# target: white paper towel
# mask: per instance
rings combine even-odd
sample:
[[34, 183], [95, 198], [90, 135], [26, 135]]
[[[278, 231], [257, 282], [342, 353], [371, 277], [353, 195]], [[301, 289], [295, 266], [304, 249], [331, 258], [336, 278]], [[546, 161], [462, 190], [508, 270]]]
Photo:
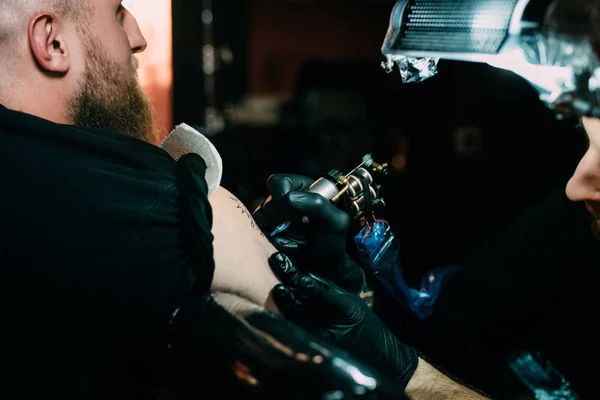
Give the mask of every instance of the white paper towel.
[[186, 124], [180, 124], [174, 129], [160, 145], [160, 147], [169, 153], [175, 160], [179, 160], [180, 157], [186, 154], [193, 153], [200, 155], [204, 160], [207, 166], [205, 177], [209, 190], [208, 194], [209, 198], [219, 187], [222, 179], [223, 167], [222, 158], [212, 143], [202, 134], [193, 128]]

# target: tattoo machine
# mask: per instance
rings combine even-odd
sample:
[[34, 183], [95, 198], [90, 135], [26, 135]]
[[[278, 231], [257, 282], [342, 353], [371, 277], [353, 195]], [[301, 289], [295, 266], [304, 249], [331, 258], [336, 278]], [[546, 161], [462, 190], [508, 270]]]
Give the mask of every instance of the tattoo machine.
[[[317, 193], [333, 202], [353, 218], [364, 223], [369, 216], [376, 210], [385, 208], [385, 203], [381, 195], [381, 186], [375, 181], [374, 176], [386, 176], [389, 172], [388, 164], [375, 162], [371, 154], [367, 154], [362, 158], [362, 162], [348, 173], [344, 175], [341, 171], [334, 169], [328, 172], [325, 176], [317, 179], [306, 191]], [[275, 228], [270, 235], [272, 237], [279, 234], [289, 228], [291, 222], [284, 222]]]
[[591, 116], [600, 117], [600, 61], [588, 39], [563, 32], [555, 16], [561, 12], [558, 3], [548, 0], [398, 0], [392, 11], [389, 28], [382, 47], [382, 54], [388, 59], [384, 66], [390, 72], [396, 64], [405, 83], [421, 82], [437, 74], [437, 67], [439, 59], [488, 63], [495, 67], [511, 71], [524, 78], [535, 88], [544, 104], [554, 111], [558, 118], [573, 116]]

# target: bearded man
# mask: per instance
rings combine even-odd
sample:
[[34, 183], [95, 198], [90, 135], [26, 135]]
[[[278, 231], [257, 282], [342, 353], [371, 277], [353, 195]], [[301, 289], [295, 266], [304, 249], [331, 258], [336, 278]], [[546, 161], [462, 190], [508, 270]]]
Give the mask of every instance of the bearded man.
[[[32, 398], [55, 393], [68, 398], [116, 398], [125, 377], [144, 368], [154, 373], [164, 366], [161, 352], [173, 343], [165, 333], [176, 314], [179, 322], [192, 315], [186, 331], [201, 343], [201, 329], [219, 339], [226, 328], [196, 319], [201, 296], [212, 289], [233, 294], [259, 306], [269, 308], [268, 291], [278, 282], [266, 261], [275, 249], [260, 235], [237, 200], [221, 187], [212, 197], [216, 210], [209, 204], [205, 160], [191, 153], [177, 161], [156, 145], [150, 103], [138, 86], [136, 54], [148, 47], [136, 21], [119, 0], [0, 0], [0, 161], [2, 176], [0, 231], [0, 264], [5, 274], [1, 286], [6, 348], [2, 358], [11, 374], [4, 375], [3, 390], [20, 392], [19, 398]], [[237, 269], [230, 267], [241, 259], [228, 246], [254, 249]], [[201, 346], [196, 346], [189, 359], [198, 358]], [[221, 252], [213, 252], [213, 234]], [[218, 228], [211, 233], [213, 216]]]

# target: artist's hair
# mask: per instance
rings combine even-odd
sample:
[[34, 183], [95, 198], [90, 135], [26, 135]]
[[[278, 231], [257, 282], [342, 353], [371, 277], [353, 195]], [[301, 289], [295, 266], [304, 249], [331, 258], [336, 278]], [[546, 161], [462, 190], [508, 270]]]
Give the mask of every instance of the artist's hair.
[[546, 26], [556, 33], [567, 34], [584, 37], [589, 40], [596, 53], [600, 56], [600, 0], [555, 0], [552, 4], [546, 17]]

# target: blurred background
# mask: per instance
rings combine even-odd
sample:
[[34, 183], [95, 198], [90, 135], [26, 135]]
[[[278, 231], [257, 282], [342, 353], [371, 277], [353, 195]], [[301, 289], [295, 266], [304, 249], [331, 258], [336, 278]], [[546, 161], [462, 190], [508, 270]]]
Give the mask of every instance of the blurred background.
[[576, 121], [560, 121], [538, 101], [536, 93], [518, 76], [480, 64], [441, 62], [437, 76], [419, 85], [402, 85], [397, 70], [389, 74], [382, 69], [380, 51], [394, 0], [137, 0], [126, 2], [138, 20], [150, 46], [141, 57], [140, 79], [153, 101], [161, 141], [177, 123], [185, 122], [198, 128], [214, 142], [224, 159], [224, 185], [252, 209], [266, 196], [265, 180], [274, 172], [295, 172], [317, 178], [332, 168], [349, 171], [368, 151], [394, 168], [383, 187], [388, 206], [385, 216], [401, 238], [401, 255], [408, 281], [416, 284], [425, 272], [438, 265], [461, 263], [485, 240], [499, 231], [553, 188], [564, 185], [585, 148], [585, 136], [576, 130]]

